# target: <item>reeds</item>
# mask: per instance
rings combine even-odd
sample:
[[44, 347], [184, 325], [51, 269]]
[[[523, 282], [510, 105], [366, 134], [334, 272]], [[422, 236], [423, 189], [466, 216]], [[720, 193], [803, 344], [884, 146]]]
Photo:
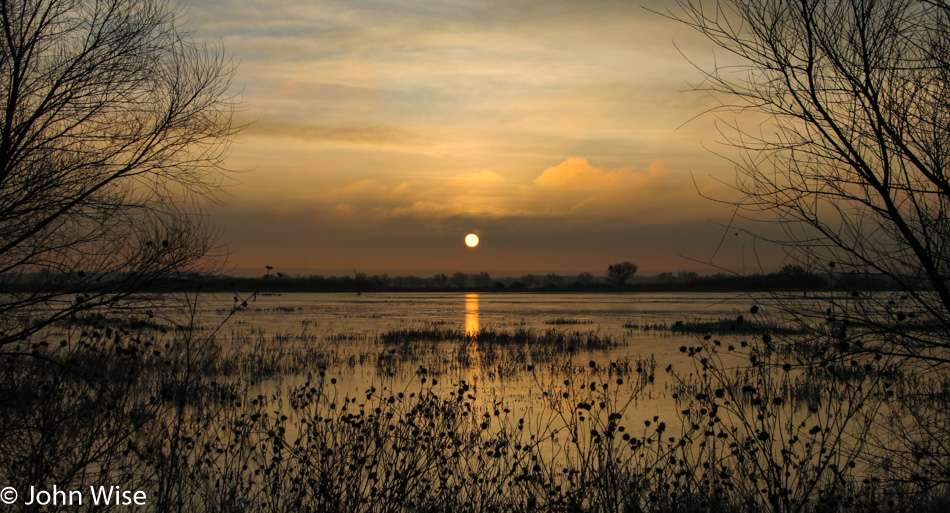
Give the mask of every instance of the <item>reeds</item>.
[[617, 346], [622, 343], [612, 336], [600, 334], [596, 331], [567, 331], [552, 329], [538, 331], [521, 327], [513, 330], [499, 330], [489, 327], [483, 328], [473, 333], [441, 325], [434, 324], [419, 328], [407, 328], [391, 330], [379, 335], [378, 340], [382, 343], [390, 346], [408, 343], [430, 341], [470, 341], [482, 344], [513, 345], [538, 345], [568, 352], [578, 350], [602, 350]]
[[[589, 331], [484, 328], [474, 333], [438, 324], [372, 333], [281, 332], [237, 331], [226, 345], [213, 329], [160, 332], [145, 326], [76, 323], [62, 344], [39, 340], [4, 354], [0, 385], [0, 478], [14, 487], [56, 482], [63, 487], [93, 481], [146, 491], [153, 511], [366, 511], [507, 511], [774, 512], [778, 513], [940, 511], [950, 503], [950, 467], [946, 455], [950, 383], [945, 377], [900, 372], [894, 361], [869, 355], [829, 360], [824, 366], [796, 360], [788, 345], [801, 339], [761, 329], [733, 338], [697, 337], [695, 345], [682, 347], [687, 367], [667, 367], [672, 384], [663, 389], [657, 384], [657, 360], [604, 353], [623, 347], [624, 340]], [[490, 390], [485, 383], [516, 378], [528, 382], [521, 398]], [[910, 432], [901, 416], [925, 414], [934, 433]], [[664, 415], [641, 407], [665, 392], [676, 408]], [[354, 367], [376, 368], [374, 383], [357, 387]], [[799, 347], [820, 347], [821, 339]]]
[[580, 319], [568, 317], [556, 317], [544, 321], [544, 324], [549, 325], [586, 325], [593, 324], [593, 321], [589, 319]]
[[805, 333], [803, 329], [788, 325], [772, 324], [764, 324], [759, 322], [751, 321], [740, 315], [734, 318], [723, 318], [712, 320], [704, 319], [682, 320], [671, 322], [641, 322], [632, 320], [624, 323], [623, 327], [628, 330], [644, 332], [701, 335], [727, 335], [740, 334], [771, 333], [775, 335], [791, 335]]

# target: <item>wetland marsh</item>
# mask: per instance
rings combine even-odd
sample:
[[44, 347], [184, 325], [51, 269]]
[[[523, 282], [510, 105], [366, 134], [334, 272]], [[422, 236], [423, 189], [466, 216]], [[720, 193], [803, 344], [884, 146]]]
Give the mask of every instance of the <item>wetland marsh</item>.
[[[33, 360], [7, 359], [0, 436], [9, 484], [21, 488], [56, 475], [60, 485], [106, 481], [146, 493], [151, 511], [898, 511], [910, 504], [943, 504], [943, 459], [932, 438], [898, 429], [909, 405], [931, 417], [929, 428], [944, 426], [941, 397], [925, 393], [943, 385], [940, 376], [908, 376], [888, 358], [859, 359], [826, 343], [827, 337], [790, 329], [768, 300], [720, 293], [612, 294], [460, 293], [308, 294], [192, 297], [177, 314], [121, 323], [97, 313], [58, 324], [32, 343]], [[822, 367], [806, 364], [795, 355], [819, 350], [833, 355]], [[62, 373], [42, 361], [66, 361], [76, 373]]]

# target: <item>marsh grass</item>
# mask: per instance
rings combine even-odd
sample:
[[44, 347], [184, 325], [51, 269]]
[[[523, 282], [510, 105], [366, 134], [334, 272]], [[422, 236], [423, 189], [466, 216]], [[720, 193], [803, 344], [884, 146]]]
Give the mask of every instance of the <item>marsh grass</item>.
[[[856, 436], [834, 411], [843, 407], [846, 416], [865, 408], [872, 394], [852, 386], [825, 397], [819, 411], [799, 410], [776, 402], [772, 378], [754, 372], [745, 374], [738, 394], [752, 396], [741, 400], [730, 391], [717, 392], [718, 382], [709, 374], [700, 378], [692, 395], [680, 398], [684, 410], [667, 419], [638, 412], [636, 402], [651, 386], [655, 365], [642, 370], [638, 379], [617, 377], [617, 366], [573, 363], [574, 377], [558, 381], [534, 368], [525, 369], [536, 383], [539, 396], [528, 408], [494, 396], [484, 397], [475, 385], [463, 380], [443, 384], [424, 367], [417, 368], [414, 379], [404, 385], [382, 382], [356, 394], [342, 391], [340, 381], [322, 372], [305, 383], [239, 401], [214, 423], [202, 423], [198, 414], [189, 423], [196, 431], [184, 439], [189, 456], [174, 494], [186, 511], [254, 510], [259, 511], [836, 511], [901, 511], [918, 494], [880, 479], [864, 478]], [[934, 511], [946, 503], [938, 492], [922, 503]]]
[[481, 344], [514, 345], [539, 345], [562, 351], [606, 349], [620, 345], [622, 342], [609, 335], [602, 335], [595, 331], [568, 331], [556, 329], [536, 330], [522, 327], [512, 330], [501, 330], [490, 327], [483, 328], [474, 333], [440, 324], [432, 324], [422, 327], [395, 329], [379, 334], [378, 339], [382, 344], [395, 345], [423, 341], [472, 341]]
[[[237, 402], [213, 423], [203, 423], [197, 411], [185, 424], [194, 428], [193, 434], [167, 439], [180, 442], [187, 462], [175, 475], [180, 479], [176, 489], [166, 491], [173, 504], [186, 511], [254, 510], [271, 511], [617, 511], [646, 503], [648, 490], [658, 497], [669, 487], [663, 482], [674, 473], [673, 457], [681, 446], [664, 440], [668, 430], [662, 422], [634, 423], [633, 400], [650, 381], [625, 381], [614, 374], [615, 365], [600, 369], [590, 365], [570, 380], [543, 386], [542, 398], [529, 408], [514, 408], [495, 398], [482, 399], [474, 386], [462, 380], [443, 387], [421, 366], [412, 382], [396, 389], [389, 385], [372, 386], [356, 396], [339, 391], [337, 380], [322, 374], [302, 384]], [[156, 467], [170, 454], [167, 447], [154, 450]], [[540, 387], [545, 378], [530, 369]]]
[[509, 380], [521, 377], [528, 365], [546, 368], [550, 372], [559, 373], [572, 372], [565, 369], [567, 361], [574, 355], [600, 353], [623, 346], [625, 341], [593, 331], [583, 331], [555, 329], [535, 330], [523, 327], [507, 330], [485, 327], [474, 333], [442, 324], [431, 324], [426, 326], [395, 329], [379, 334], [377, 340], [382, 348], [377, 359], [377, 370], [380, 375], [398, 375], [407, 369], [424, 363], [432, 373], [439, 375], [453, 375], [471, 368], [477, 370], [482, 377], [496, 381]]
[[[947, 378], [931, 379], [907, 374], [905, 367], [881, 355], [851, 353], [837, 345], [838, 354], [820, 353], [822, 359], [808, 358], [801, 351], [815, 348], [797, 337], [783, 343], [766, 332], [739, 346], [723, 344], [707, 335], [695, 347], [681, 348], [693, 359], [693, 368], [673, 373], [678, 383], [670, 388], [682, 407], [681, 416], [704, 436], [693, 445], [727, 471], [757, 477], [732, 485], [760, 511], [901, 511], [915, 501], [924, 511], [948, 505], [947, 451], [934, 449], [945, 442], [950, 419], [946, 412], [946, 398], [933, 390], [946, 389]], [[911, 431], [907, 427], [924, 425], [935, 431]], [[924, 423], [913, 415], [932, 415]], [[705, 414], [717, 417], [705, 423]]]
[[[67, 327], [62, 343], [39, 338], [3, 353], [0, 382], [0, 476], [13, 487], [56, 482], [62, 489], [98, 481], [148, 492], [149, 510], [201, 512], [365, 511], [740, 512], [852, 512], [945, 511], [950, 504], [948, 446], [950, 381], [932, 373], [906, 373], [895, 360], [870, 354], [857, 357], [830, 343], [824, 365], [815, 364], [802, 353], [824, 347], [821, 339], [780, 338], [773, 330], [718, 337], [708, 332], [682, 348], [684, 360], [659, 377], [655, 358], [587, 357], [623, 346], [624, 341], [592, 332], [485, 328], [470, 334], [444, 323], [372, 334], [299, 332], [269, 333], [241, 328], [224, 344], [220, 329], [158, 331], [147, 325], [78, 322]], [[529, 385], [517, 399], [485, 384], [517, 377]], [[676, 409], [664, 415], [644, 408], [656, 394], [670, 394]], [[372, 383], [358, 382], [351, 369], [366, 365], [378, 370]], [[909, 414], [927, 421], [907, 422]]]
[[640, 322], [632, 320], [624, 323], [623, 327], [628, 330], [640, 332], [700, 335], [736, 335], [770, 333], [774, 335], [790, 335], [803, 334], [803, 330], [793, 326], [773, 323], [765, 323], [758, 321], [752, 321], [741, 315], [734, 318], [723, 318], [712, 320], [703, 319], [681, 320], [670, 322]]
[[589, 319], [582, 319], [567, 317], [555, 317], [544, 321], [544, 324], [549, 325], [588, 325], [593, 324], [593, 321]]

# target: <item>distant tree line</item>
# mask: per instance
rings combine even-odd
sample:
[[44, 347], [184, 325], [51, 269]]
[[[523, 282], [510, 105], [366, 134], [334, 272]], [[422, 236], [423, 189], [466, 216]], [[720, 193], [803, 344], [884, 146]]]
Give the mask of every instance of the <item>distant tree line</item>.
[[[488, 272], [470, 273], [460, 271], [450, 274], [438, 273], [428, 277], [356, 273], [348, 276], [326, 276], [322, 275], [292, 276], [271, 270], [259, 277], [241, 277], [188, 273], [153, 283], [148, 290], [154, 292], [185, 290], [193, 291], [199, 286], [201, 291], [282, 292], [360, 292], [403, 291], [474, 291], [478, 292], [501, 291], [585, 291], [594, 292], [627, 291], [655, 292], [670, 291], [741, 291], [774, 290], [812, 292], [832, 290], [842, 283], [848, 283], [848, 290], [893, 290], [897, 283], [886, 277], [871, 275], [815, 273], [797, 265], [786, 265], [777, 272], [742, 275], [723, 273], [704, 275], [692, 271], [666, 272], [653, 276], [623, 276], [626, 270], [620, 270], [598, 277], [586, 271], [576, 275], [543, 274], [527, 274], [517, 277], [494, 278]], [[56, 283], [56, 292], [78, 290], [83, 281], [81, 276], [71, 273], [52, 280], [48, 275], [19, 275], [16, 280], [1, 280], [0, 285], [9, 291], [37, 291], [49, 289], [51, 283]], [[102, 281], [123, 280], [121, 276], [102, 276]]]
[[659, 292], [780, 290], [805, 293], [831, 290], [841, 283], [848, 283], [848, 290], [893, 290], [897, 283], [886, 277], [871, 275], [815, 273], [797, 265], [787, 265], [777, 272], [740, 275], [723, 273], [704, 275], [691, 271], [667, 272], [654, 276], [631, 276], [620, 282], [610, 276], [598, 277], [586, 271], [577, 275], [542, 274], [527, 274], [517, 277], [494, 278], [488, 272], [470, 273], [459, 271], [450, 275], [439, 273], [429, 277], [355, 273], [351, 276], [329, 276], [317, 275], [301, 276], [275, 275], [256, 277], [207, 276], [192, 276], [185, 279], [186, 283], [166, 283], [164, 289], [172, 290], [197, 283], [206, 291], [312, 292], [451, 291], [485, 292], [522, 291], [576, 291], [597, 292], [624, 291]]
[[[627, 276], [606, 274], [603, 278], [584, 271], [578, 275], [540, 274], [527, 274], [517, 277], [494, 278], [488, 272], [470, 273], [459, 271], [450, 275], [438, 273], [428, 277], [357, 273], [349, 276], [329, 276], [319, 275], [297, 276], [269, 272], [259, 277], [241, 277], [187, 273], [152, 284], [148, 291], [167, 292], [181, 290], [225, 291], [260, 292], [359, 292], [404, 291], [581, 291], [598, 292], [621, 291], [741, 291], [776, 290], [810, 292], [831, 290], [833, 284], [848, 283], [849, 290], [894, 290], [895, 282], [887, 277], [838, 273], [833, 275], [819, 274], [796, 265], [787, 265], [777, 272], [742, 275], [723, 273], [704, 275], [692, 271], [666, 272], [653, 276]], [[80, 287], [83, 279], [71, 272], [54, 280], [47, 276], [20, 275], [16, 280], [5, 280], [0, 286], [12, 291], [38, 291], [51, 289], [49, 283], [56, 283], [56, 292], [67, 292]], [[121, 276], [103, 276], [102, 281], [123, 280]]]

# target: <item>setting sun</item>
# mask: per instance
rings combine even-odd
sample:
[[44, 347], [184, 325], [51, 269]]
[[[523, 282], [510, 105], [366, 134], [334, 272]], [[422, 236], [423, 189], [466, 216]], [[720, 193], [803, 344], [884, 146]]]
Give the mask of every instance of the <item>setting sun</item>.
[[465, 243], [468, 247], [475, 248], [479, 243], [479, 237], [473, 233], [469, 233], [465, 238]]

